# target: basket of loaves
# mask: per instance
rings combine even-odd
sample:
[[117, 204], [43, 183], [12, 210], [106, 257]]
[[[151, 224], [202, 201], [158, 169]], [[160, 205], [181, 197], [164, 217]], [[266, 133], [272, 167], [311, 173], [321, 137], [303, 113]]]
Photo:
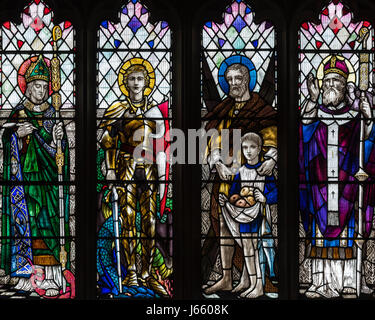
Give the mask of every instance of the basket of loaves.
[[245, 186], [241, 188], [241, 189], [239, 194], [233, 194], [225, 204], [226, 210], [234, 220], [240, 223], [249, 223], [253, 221], [257, 216], [260, 210], [260, 202], [255, 201], [254, 192], [254, 188], [252, 187]]
[[233, 205], [237, 207], [244, 208], [251, 207], [255, 205], [256, 201], [254, 197], [254, 189], [255, 188], [246, 186], [241, 188], [240, 193], [241, 194], [234, 194], [230, 197], [229, 202]]

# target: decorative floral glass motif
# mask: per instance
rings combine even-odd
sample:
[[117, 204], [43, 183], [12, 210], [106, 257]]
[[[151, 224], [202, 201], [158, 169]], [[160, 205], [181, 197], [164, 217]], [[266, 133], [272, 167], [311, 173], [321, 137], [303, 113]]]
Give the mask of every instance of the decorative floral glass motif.
[[[202, 35], [201, 69], [202, 75], [202, 127], [208, 132], [215, 129], [218, 134], [209, 137], [206, 157], [207, 163], [202, 165], [201, 207], [202, 221], [202, 260], [203, 296], [207, 298], [224, 298], [233, 297], [250, 298], [267, 297], [278, 298], [277, 250], [277, 120], [275, 28], [269, 21], [255, 24], [253, 10], [241, 0], [235, 0], [225, 10], [222, 23], [210, 21], [203, 26]], [[234, 146], [237, 141], [240, 145], [237, 155]], [[226, 141], [229, 152], [226, 157], [224, 150]], [[225, 129], [229, 136], [229, 141], [224, 139]], [[235, 130], [240, 130], [240, 135], [236, 137]]]
[[0, 150], [1, 176], [0, 191], [1, 195], [0, 214], [1, 224], [0, 253], [0, 295], [15, 298], [75, 298], [75, 292], [75, 140], [75, 94], [74, 29], [70, 22], [66, 21], [58, 25], [53, 24], [53, 11], [40, 0], [34, 0], [27, 5], [21, 15], [21, 24], [18, 25], [10, 21], [3, 22], [1, 29], [0, 47], [1, 81], [0, 111], [1, 141]]
[[[97, 69], [97, 125], [97, 185], [99, 209], [97, 220], [97, 255], [98, 297], [129, 298], [161, 297], [168, 298], [173, 296], [172, 261], [172, 190], [169, 145], [169, 129], [171, 125], [171, 32], [168, 23], [164, 21], [153, 24], [149, 22], [149, 10], [137, 0], [132, 0], [122, 8], [119, 14], [119, 24], [103, 21], [98, 32]], [[142, 151], [138, 158], [135, 152], [139, 145]], [[140, 136], [136, 139], [137, 131]]]
[[373, 293], [370, 288], [374, 283], [375, 270], [373, 225], [374, 221], [374, 187], [375, 161], [373, 117], [374, 94], [373, 83], [373, 71], [374, 29], [368, 21], [354, 21], [352, 12], [340, 2], [335, 0], [330, 2], [319, 14], [320, 24], [303, 22], [299, 31], [299, 74], [300, 94], [299, 159], [299, 201], [300, 217], [299, 272], [300, 292], [309, 298], [359, 297]]

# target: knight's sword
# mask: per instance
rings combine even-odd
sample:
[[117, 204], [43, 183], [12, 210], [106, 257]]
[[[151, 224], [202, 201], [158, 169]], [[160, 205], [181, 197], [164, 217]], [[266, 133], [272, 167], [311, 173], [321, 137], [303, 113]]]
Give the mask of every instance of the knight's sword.
[[[65, 249], [65, 230], [64, 195], [63, 184], [62, 186], [63, 178], [64, 154], [62, 148], [62, 144], [61, 139], [57, 139], [56, 144], [56, 162], [58, 170], [58, 180], [59, 184], [58, 188], [59, 200], [59, 218], [60, 226], [59, 224], [60, 234], [60, 262], [63, 270], [65, 270], [67, 261], [67, 253]], [[62, 36], [62, 29], [58, 26], [53, 27], [53, 49], [54, 53], [51, 62], [51, 83], [53, 92], [52, 97], [52, 104], [55, 110], [55, 115], [56, 119], [59, 119], [59, 112], [61, 105], [61, 96], [59, 92], [61, 88], [60, 71], [60, 62], [57, 56], [57, 42]], [[64, 278], [63, 281], [63, 292], [66, 293], [66, 283]]]
[[[355, 176], [359, 182], [358, 203], [358, 233], [357, 240], [363, 240], [363, 186], [362, 182], [367, 181], [368, 175], [364, 170], [363, 165], [364, 167], [364, 133], [365, 129], [364, 124], [365, 119], [361, 113], [360, 128], [359, 155], [359, 169]], [[359, 88], [361, 92], [361, 98], [366, 97], [366, 91], [368, 90], [369, 82], [369, 54], [365, 52], [359, 54], [360, 65], [359, 80]], [[362, 264], [362, 247], [359, 245], [357, 245], [356, 272], [356, 289], [357, 297], [359, 297], [361, 292]], [[363, 50], [367, 50], [367, 42], [369, 30], [365, 27], [362, 27], [359, 32], [359, 37], [358, 41], [362, 42], [362, 46]]]
[[114, 227], [115, 239], [115, 246], [116, 254], [117, 266], [118, 280], [119, 292], [121, 295], [122, 291], [122, 281], [121, 272], [120, 251], [120, 240], [119, 235], [120, 237], [119, 226], [119, 217], [118, 198], [118, 194], [115, 186], [113, 186], [112, 189], [112, 211]]

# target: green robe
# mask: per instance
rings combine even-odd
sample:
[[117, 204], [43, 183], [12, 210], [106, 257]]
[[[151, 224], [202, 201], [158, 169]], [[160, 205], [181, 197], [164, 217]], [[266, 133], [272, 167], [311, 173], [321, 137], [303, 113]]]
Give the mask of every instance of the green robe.
[[[49, 106], [43, 112], [34, 112], [29, 110], [23, 105], [19, 105], [10, 114], [8, 122], [29, 121], [38, 129], [22, 140], [22, 147], [19, 151], [19, 163], [24, 184], [24, 191], [28, 214], [29, 226], [32, 239], [42, 239], [45, 244], [44, 248], [32, 249], [32, 257], [41, 256], [52, 256], [59, 262], [60, 244], [59, 209], [58, 176], [55, 155], [56, 150], [49, 146], [52, 140], [52, 128], [55, 122], [53, 106]], [[14, 230], [17, 226], [12, 217], [11, 192], [12, 186], [6, 185], [3, 189], [2, 199], [3, 203], [2, 226], [2, 236], [7, 238], [2, 239], [1, 261], [0, 268], [5, 270], [6, 274], [15, 272], [12, 262], [12, 251], [15, 242], [11, 238], [15, 234]], [[18, 127], [6, 128], [2, 137], [4, 149], [4, 167], [3, 180], [8, 182], [12, 180], [11, 153], [11, 138]], [[69, 153], [65, 132], [62, 142], [64, 154], [63, 181], [69, 181]], [[68, 223], [69, 213], [69, 186], [64, 186], [64, 201], [65, 237], [69, 237], [69, 227]], [[69, 270], [70, 263], [69, 258], [70, 241], [66, 239], [65, 244], [68, 260], [66, 266]], [[34, 119], [41, 116], [43, 120]], [[32, 264], [37, 264], [32, 260]]]

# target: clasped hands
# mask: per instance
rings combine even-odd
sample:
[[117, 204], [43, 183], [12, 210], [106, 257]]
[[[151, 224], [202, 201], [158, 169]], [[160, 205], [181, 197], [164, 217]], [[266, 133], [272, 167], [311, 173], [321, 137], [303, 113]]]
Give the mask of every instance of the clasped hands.
[[[38, 130], [37, 129], [34, 125], [29, 122], [23, 122], [17, 124], [17, 128], [16, 133], [18, 137], [18, 138], [22, 138], [26, 136], [31, 134], [34, 130]], [[63, 122], [59, 122], [55, 124], [54, 125], [52, 129], [52, 135], [54, 143], [56, 144], [57, 140], [61, 140], [63, 137], [64, 132], [63, 127]]]

